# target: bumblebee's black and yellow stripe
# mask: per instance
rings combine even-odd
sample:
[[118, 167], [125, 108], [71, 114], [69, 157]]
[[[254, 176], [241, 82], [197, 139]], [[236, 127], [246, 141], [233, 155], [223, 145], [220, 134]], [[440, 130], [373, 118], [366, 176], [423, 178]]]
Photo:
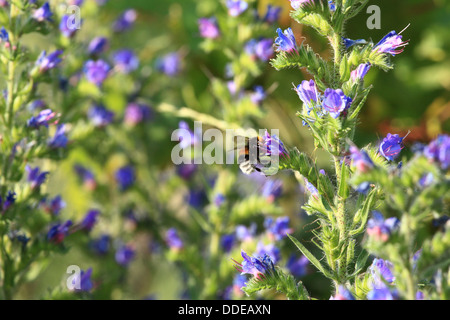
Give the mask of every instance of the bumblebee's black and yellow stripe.
[[239, 149], [238, 163], [240, 168], [243, 173], [248, 175], [255, 171], [260, 172], [262, 170], [258, 167], [261, 163], [260, 156], [265, 154], [266, 147], [265, 147], [263, 138], [257, 136], [252, 138], [245, 137], [245, 143], [243, 147]]

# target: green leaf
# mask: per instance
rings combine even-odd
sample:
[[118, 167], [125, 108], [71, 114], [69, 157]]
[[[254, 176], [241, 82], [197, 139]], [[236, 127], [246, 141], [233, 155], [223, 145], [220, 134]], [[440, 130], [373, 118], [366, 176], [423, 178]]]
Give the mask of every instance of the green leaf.
[[318, 270], [324, 274], [327, 278], [332, 279], [334, 278], [332, 274], [326, 267], [322, 265], [318, 259], [296, 239], [288, 234], [289, 239], [293, 242], [302, 253]]

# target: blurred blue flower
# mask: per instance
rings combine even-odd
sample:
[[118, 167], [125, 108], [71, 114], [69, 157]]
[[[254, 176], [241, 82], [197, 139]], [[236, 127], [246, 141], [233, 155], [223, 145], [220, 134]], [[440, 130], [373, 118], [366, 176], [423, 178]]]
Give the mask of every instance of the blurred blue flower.
[[131, 72], [136, 70], [139, 66], [139, 59], [133, 51], [128, 49], [124, 49], [117, 51], [113, 54], [113, 58], [116, 70], [117, 70], [122, 73], [127, 74]]
[[45, 171], [46, 172], [41, 172], [39, 167], [32, 168], [28, 165], [26, 165], [25, 170], [27, 173], [27, 180], [30, 184], [31, 185], [31, 189], [35, 189], [38, 188], [44, 183], [49, 172]]
[[387, 160], [392, 161], [398, 156], [403, 148], [403, 137], [401, 137], [397, 134], [391, 135], [393, 134], [388, 133], [387, 135], [380, 144], [379, 149], [379, 151]]
[[248, 4], [246, 1], [242, 0], [227, 0], [226, 3], [226, 5], [228, 9], [228, 13], [229, 15], [234, 17], [238, 16], [248, 9]]
[[124, 117], [124, 121], [127, 125], [134, 126], [139, 124], [140, 123], [148, 121], [152, 118], [152, 114], [153, 114], [152, 110], [150, 106], [144, 104], [134, 103], [129, 103], [126, 108]]
[[308, 259], [304, 256], [302, 256], [299, 258], [294, 254], [292, 254], [289, 258], [286, 264], [286, 267], [293, 275], [297, 277], [301, 277], [307, 274], [308, 270], [308, 267], [310, 263]]
[[119, 190], [124, 191], [131, 187], [134, 183], [136, 178], [135, 175], [135, 171], [133, 167], [129, 166], [125, 166], [118, 169], [115, 174], [116, 181], [117, 181], [119, 185]]
[[179, 53], [175, 52], [171, 52], [156, 60], [156, 68], [161, 72], [169, 76], [175, 76], [180, 73], [181, 69], [181, 58]]
[[94, 37], [96, 38], [92, 39], [88, 46], [88, 52], [90, 55], [97, 56], [103, 53], [107, 50], [109, 46], [109, 42], [108, 38], [104, 37]]
[[67, 221], [61, 224], [61, 223], [56, 224], [51, 227], [47, 234], [47, 240], [56, 244], [58, 244], [64, 241], [65, 237], [69, 234], [70, 228], [73, 224], [71, 220], [67, 220]]
[[183, 242], [179, 236], [177, 231], [175, 228], [171, 228], [169, 229], [168, 229], [165, 235], [165, 239], [166, 243], [169, 247], [170, 248], [176, 250], [180, 250], [184, 247], [184, 243]]
[[33, 16], [32, 14], [33, 19], [34, 19], [40, 22], [47, 21], [52, 21], [51, 16], [52, 18], [53, 14], [50, 8], [49, 2], [45, 2], [41, 7], [34, 11]]
[[88, 81], [100, 87], [107, 78], [109, 74], [110, 68], [109, 64], [104, 61], [100, 59], [100, 60], [95, 61], [91, 60], [87, 61], [84, 66], [84, 74], [85, 74]]
[[214, 39], [219, 37], [220, 36], [220, 32], [219, 28], [217, 24], [217, 21], [215, 17], [210, 17], [212, 18], [202, 18], [198, 19], [198, 24], [200, 36], [204, 38]]
[[31, 117], [27, 122], [27, 126], [31, 128], [38, 129], [40, 126], [44, 126], [48, 128], [49, 123], [50, 119], [51, 121], [56, 115], [57, 114], [50, 109], [47, 109], [40, 111], [38, 115], [36, 116]]
[[372, 237], [378, 240], [385, 241], [389, 239], [390, 235], [398, 229], [400, 225], [400, 221], [396, 217], [392, 217], [385, 219], [382, 214], [378, 211], [373, 210], [372, 213], [372, 217], [368, 220], [367, 225], [367, 234]]
[[49, 148], [63, 148], [67, 147], [68, 139], [66, 135], [66, 128], [65, 124], [60, 124], [57, 128], [57, 129], [53, 137], [49, 139], [48, 144]]
[[129, 10], [124, 11], [114, 22], [112, 26], [113, 31], [117, 33], [126, 31], [130, 29], [134, 24], [137, 18], [137, 14], [136, 10], [132, 9], [127, 9]]
[[94, 105], [89, 109], [88, 113], [88, 117], [93, 125], [100, 128], [104, 127], [113, 122], [115, 116], [114, 112], [111, 111], [102, 105]]
[[124, 246], [119, 247], [116, 252], [115, 255], [115, 259], [118, 264], [125, 267], [129, 265], [134, 258], [135, 258], [136, 252], [131, 246], [127, 245], [122, 245]]

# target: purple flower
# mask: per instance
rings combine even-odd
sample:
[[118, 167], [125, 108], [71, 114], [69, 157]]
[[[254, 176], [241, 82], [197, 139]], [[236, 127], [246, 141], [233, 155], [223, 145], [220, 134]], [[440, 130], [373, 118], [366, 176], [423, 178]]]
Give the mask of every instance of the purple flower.
[[367, 299], [370, 300], [393, 300], [396, 298], [391, 290], [387, 287], [384, 287], [380, 288], [376, 288], [371, 290], [367, 295]]
[[48, 128], [49, 121], [53, 119], [55, 116], [57, 114], [50, 109], [45, 109], [40, 112], [37, 116], [30, 118], [27, 122], [27, 126], [31, 128], [37, 129], [41, 126], [44, 126]]
[[9, 43], [9, 34], [7, 30], [3, 27], [1, 27], [0, 32], [0, 43], [4, 42], [6, 43], [4, 44]]
[[75, 166], [74, 164], [74, 169], [77, 174], [81, 179], [84, 185], [88, 190], [92, 190], [95, 189], [97, 184], [94, 175], [91, 171], [84, 167], [78, 164], [76, 164]]
[[135, 103], [129, 103], [125, 111], [124, 120], [127, 125], [134, 126], [139, 124], [140, 123], [150, 120], [152, 116], [152, 109], [147, 105]]
[[201, 37], [205, 38], [214, 39], [220, 36], [220, 32], [219, 28], [217, 24], [217, 21], [215, 17], [210, 17], [212, 18], [200, 18], [198, 21], [199, 30]]
[[270, 60], [273, 56], [274, 52], [273, 47], [273, 40], [270, 38], [264, 38], [262, 39], [261, 39], [257, 42], [256, 43], [254, 47], [254, 53], [260, 60], [265, 62], [266, 61]]
[[350, 152], [352, 160], [353, 160], [353, 164], [359, 172], [367, 172], [373, 168], [374, 167], [374, 163], [373, 162], [365, 150], [360, 150], [356, 147], [355, 146], [351, 146], [350, 148]]
[[323, 106], [324, 110], [328, 112], [334, 119], [340, 116], [342, 112], [343, 112], [348, 108], [351, 101], [350, 97], [345, 96], [341, 89], [333, 90], [335, 89], [327, 88], [324, 93]]
[[182, 178], [186, 180], [189, 180], [197, 170], [197, 165], [192, 163], [186, 164], [182, 164], [184, 163], [181, 164], [176, 166], [176, 173]]
[[7, 195], [6, 196], [5, 202], [3, 204], [3, 200], [0, 196], [0, 207], [2, 208], [2, 212], [0, 213], [4, 213], [15, 203], [16, 197], [16, 193], [12, 191], [8, 191]]
[[372, 263], [373, 264], [369, 267], [369, 271], [371, 272], [373, 280], [373, 285], [374, 289], [380, 289], [385, 288], [385, 281], [389, 284], [393, 283], [395, 279], [393, 272], [393, 265], [390, 261], [381, 259], [375, 258]]
[[169, 229], [168, 229], [165, 235], [165, 240], [167, 244], [171, 249], [175, 250], [179, 250], [183, 249], [184, 245], [183, 241], [181, 239], [178, 234], [177, 230], [175, 228], [171, 228]]
[[371, 66], [369, 63], [364, 63], [366, 64], [360, 64], [356, 69], [351, 72], [351, 80], [354, 82], [361, 80], [363, 80], [365, 76], [368, 72], [369, 71]]
[[424, 148], [423, 152], [426, 157], [432, 161], [439, 163], [442, 169], [445, 170], [450, 167], [450, 136], [446, 134], [441, 134], [436, 139], [431, 142]]
[[132, 9], [128, 9], [121, 14], [113, 24], [112, 28], [114, 32], [118, 32], [117, 33], [126, 31], [130, 29], [133, 25], [137, 18], [137, 14], [136, 10]]
[[253, 103], [258, 105], [262, 103], [266, 97], [266, 94], [263, 87], [261, 86], [256, 86], [255, 85], [254, 90], [255, 91], [250, 94], [250, 98]]
[[292, 254], [288, 260], [286, 264], [286, 267], [294, 276], [301, 277], [307, 274], [307, 270], [308, 266], [310, 263], [308, 259], [304, 256], [302, 256], [299, 258], [294, 254]]
[[26, 165], [25, 169], [27, 173], [27, 180], [30, 184], [33, 190], [40, 187], [45, 181], [47, 176], [50, 173], [46, 171], [45, 172], [41, 172], [39, 167], [35, 167], [33, 170], [30, 166]]
[[156, 68], [161, 72], [169, 76], [175, 76], [180, 73], [181, 69], [181, 60], [180, 55], [176, 52], [172, 52], [160, 58], [156, 61]]
[[399, 228], [400, 222], [396, 217], [392, 217], [385, 220], [382, 214], [377, 211], [372, 211], [372, 218], [368, 220], [367, 227], [367, 234], [371, 237], [384, 242], [388, 240], [391, 234]]
[[228, 9], [228, 13], [229, 15], [234, 17], [238, 16], [246, 10], [247, 10], [248, 6], [248, 4], [246, 1], [240, 0], [227, 0], [226, 3], [226, 5]]
[[271, 261], [273, 261], [273, 263], [276, 263], [281, 260], [281, 252], [279, 248], [277, 247], [272, 243], [265, 245], [261, 242], [258, 242], [256, 250], [256, 255], [260, 257], [266, 256], [266, 255], [270, 257]]
[[38, 58], [36, 62], [36, 67], [38, 67], [39, 73], [43, 73], [47, 71], [56, 67], [62, 60], [60, 56], [63, 52], [63, 50], [57, 50], [47, 55], [45, 49]]
[[52, 21], [51, 17], [52, 17], [53, 14], [50, 8], [50, 6], [48, 2], [45, 2], [43, 6], [38, 9], [33, 13], [32, 17], [39, 22], [42, 22], [46, 20], [48, 21]]
[[224, 195], [221, 193], [220, 193], [216, 195], [214, 199], [214, 204], [218, 207], [220, 207], [225, 203], [226, 199], [225, 195]]
[[56, 244], [58, 244], [64, 241], [65, 237], [69, 234], [70, 228], [72, 226], [72, 222], [73, 221], [69, 220], [62, 224], [59, 223], [54, 225], [50, 228], [50, 229], [47, 234], [47, 240]]
[[92, 290], [93, 289], [93, 285], [91, 277], [92, 275], [92, 268], [90, 268], [85, 271], [83, 270], [82, 269], [80, 273], [75, 275], [71, 280], [75, 291], [80, 292], [88, 292]]
[[268, 4], [267, 7], [267, 11], [263, 19], [263, 21], [268, 23], [271, 24], [272, 24], [278, 21], [279, 19], [282, 8], [278, 6], [273, 6], [270, 4]]
[[274, 271], [274, 265], [272, 260], [267, 254], [262, 257], [251, 257], [247, 255], [248, 254], [241, 250], [241, 255], [244, 259], [242, 263], [239, 263], [234, 260], [235, 264], [235, 268], [242, 274], [248, 274], [252, 275], [256, 278], [259, 279], [265, 275], [266, 273]]
[[100, 211], [99, 210], [91, 209], [86, 214], [83, 219], [80, 223], [79, 228], [83, 230], [90, 231], [91, 231], [95, 224], [96, 224], [98, 215], [100, 214]]
[[355, 300], [355, 299], [351, 292], [347, 289], [344, 286], [340, 285], [335, 295], [336, 296], [331, 297], [330, 300]]
[[242, 225], [240, 225], [236, 226], [236, 231], [235, 229], [237, 239], [241, 241], [251, 241], [255, 235], [256, 233], [256, 224], [252, 224], [251, 226], [247, 228], [246, 226]]
[[135, 175], [135, 171], [133, 167], [129, 166], [124, 166], [117, 170], [115, 174], [116, 181], [117, 181], [119, 185], [119, 190], [124, 191], [131, 187], [134, 183], [136, 178]]
[[115, 259], [118, 264], [124, 267], [128, 266], [135, 257], [136, 252], [135, 251], [131, 246], [127, 245], [123, 245], [116, 251], [115, 255]]
[[84, 72], [88, 81], [98, 86], [101, 86], [108, 76], [110, 70], [110, 66], [104, 61], [100, 59], [100, 60], [95, 61], [91, 60], [87, 61], [84, 66]]
[[291, 219], [287, 216], [283, 217], [278, 217], [274, 222], [273, 218], [269, 217], [265, 219], [264, 223], [264, 227], [265, 227], [268, 233], [270, 238], [276, 241], [279, 241], [286, 237], [288, 233], [289, 234], [293, 232], [293, 229], [289, 226], [290, 220]]
[[108, 49], [109, 45], [109, 40], [105, 37], [95, 37], [89, 44], [88, 48], [88, 52], [90, 55], [97, 56], [104, 52]]
[[291, 7], [296, 10], [302, 6], [307, 4], [311, 4], [314, 3], [314, 0], [290, 0], [291, 3]]
[[97, 105], [99, 106], [93, 106], [89, 109], [88, 113], [88, 117], [93, 125], [96, 127], [100, 127], [100, 128], [104, 127], [112, 122], [114, 119], [115, 113], [107, 109], [103, 106], [101, 105]]
[[135, 70], [139, 67], [139, 60], [138, 58], [132, 50], [127, 49], [123, 49], [114, 53], [113, 58], [115, 64], [115, 68], [120, 72], [126, 74], [127, 74]]
[[60, 211], [67, 206], [65, 202], [60, 195], [59, 195], [51, 199], [47, 204], [47, 200], [45, 198], [44, 201], [42, 203], [46, 211], [50, 213], [55, 216], [59, 215]]
[[379, 151], [387, 160], [392, 161], [399, 155], [403, 147], [403, 137], [401, 137], [397, 134], [391, 135], [393, 134], [388, 133], [386, 137], [384, 138], [379, 147]]
[[79, 28], [80, 27], [70, 21], [71, 16], [65, 15], [61, 18], [61, 21], [59, 27], [60, 30], [63, 35], [68, 38], [72, 38], [75, 35]]
[[266, 154], [269, 155], [281, 156], [285, 156], [287, 155], [287, 151], [284, 146], [283, 142], [279, 139], [277, 135], [270, 135], [266, 129], [264, 137], [264, 143], [266, 147]]
[[381, 53], [388, 53], [394, 56], [402, 52], [403, 52], [404, 48], [403, 47], [407, 45], [409, 41], [403, 42], [402, 40], [402, 36], [398, 34], [394, 31], [391, 31], [384, 37], [374, 46], [373, 50], [377, 51]]
[[262, 188], [261, 195], [264, 197], [271, 203], [282, 194], [282, 181], [280, 180], [273, 179], [269, 179], [267, 180], [266, 180]]
[[197, 144], [200, 140], [201, 136], [198, 132], [194, 133], [189, 127], [188, 123], [184, 121], [180, 121], [179, 124], [179, 128], [177, 131], [177, 137], [180, 142], [180, 146], [183, 150], [184, 149]]
[[54, 136], [53, 137], [49, 139], [48, 144], [49, 148], [63, 148], [67, 147], [68, 139], [66, 135], [65, 136], [66, 130], [65, 124], [62, 124], [58, 126]]
[[309, 182], [307, 178], [304, 178], [305, 182], [305, 186], [306, 188], [313, 197], [317, 198], [319, 197], [319, 193], [317, 189], [313, 184]]
[[295, 89], [300, 99], [304, 104], [308, 106], [308, 109], [311, 109], [313, 105], [319, 101], [319, 94], [315, 83], [312, 79], [308, 81], [306, 80], [302, 81]]
[[287, 28], [284, 32], [279, 28], [275, 31], [278, 33], [278, 37], [275, 39], [275, 43], [278, 47], [277, 46], [277, 51], [279, 51], [292, 52], [293, 50], [297, 51], [297, 46], [294, 34], [293, 33], [291, 28]]

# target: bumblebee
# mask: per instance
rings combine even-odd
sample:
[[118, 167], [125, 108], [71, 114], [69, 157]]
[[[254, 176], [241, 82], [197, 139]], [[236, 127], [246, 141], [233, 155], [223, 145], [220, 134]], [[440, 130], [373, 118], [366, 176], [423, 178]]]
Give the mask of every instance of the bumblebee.
[[263, 165], [261, 162], [261, 156], [266, 155], [266, 147], [263, 138], [259, 136], [249, 138], [244, 136], [245, 141], [243, 147], [239, 148], [238, 159], [238, 163], [240, 168], [243, 173], [248, 175], [255, 171], [262, 172], [261, 168]]

